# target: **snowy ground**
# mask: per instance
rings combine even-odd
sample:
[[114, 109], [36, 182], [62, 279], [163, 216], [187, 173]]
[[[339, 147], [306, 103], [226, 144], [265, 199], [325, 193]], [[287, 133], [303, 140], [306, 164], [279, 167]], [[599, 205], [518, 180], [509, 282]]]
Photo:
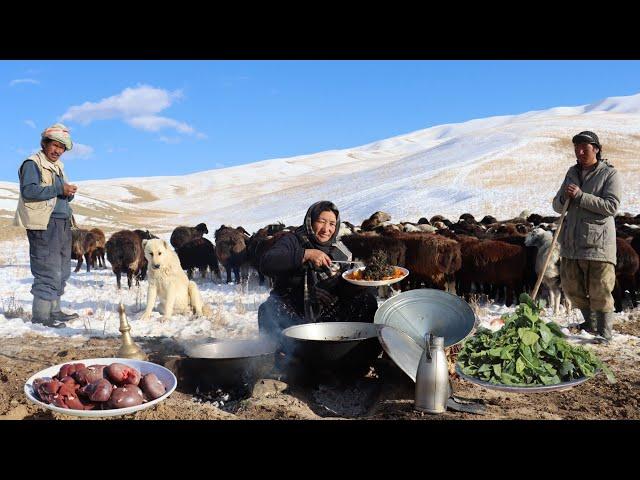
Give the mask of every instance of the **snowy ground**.
[[[134, 336], [163, 336], [186, 340], [211, 337], [222, 338], [241, 338], [257, 336], [257, 308], [268, 296], [268, 288], [257, 285], [257, 276], [251, 276], [250, 284], [224, 284], [217, 280], [199, 278], [199, 271], [195, 276], [204, 301], [211, 307], [213, 312], [211, 316], [199, 318], [177, 315], [170, 322], [160, 323], [160, 313], [154, 311], [151, 318], [146, 321], [138, 321], [146, 304], [147, 281], [141, 281], [139, 287], [126, 288], [126, 277], [122, 278], [124, 287], [119, 291], [116, 286], [116, 279], [110, 268], [86, 272], [84, 264], [78, 273], [72, 272], [62, 299], [62, 310], [79, 312], [80, 318], [67, 323], [67, 329], [54, 329], [25, 322], [20, 318], [11, 318], [11, 312], [21, 308], [30, 314], [32, 298], [30, 291], [33, 279], [29, 268], [28, 243], [24, 241], [3, 242], [3, 252], [11, 252], [10, 257], [5, 253], [3, 264], [0, 268], [0, 298], [2, 302], [2, 313], [0, 317], [0, 337], [12, 337], [24, 335], [30, 332], [45, 336], [86, 337], [120, 336], [118, 306], [121, 301], [125, 306], [128, 319]], [[72, 260], [72, 271], [77, 262]]]

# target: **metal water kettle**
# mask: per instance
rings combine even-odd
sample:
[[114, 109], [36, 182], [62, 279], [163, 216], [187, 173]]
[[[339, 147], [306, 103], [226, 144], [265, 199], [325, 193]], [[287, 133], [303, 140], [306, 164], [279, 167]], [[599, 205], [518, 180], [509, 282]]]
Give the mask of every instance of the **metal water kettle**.
[[421, 411], [429, 413], [442, 413], [446, 411], [446, 406], [450, 393], [448, 365], [444, 348], [444, 337], [437, 337], [429, 333], [425, 337], [425, 348], [419, 363], [416, 375], [415, 404], [415, 409]]

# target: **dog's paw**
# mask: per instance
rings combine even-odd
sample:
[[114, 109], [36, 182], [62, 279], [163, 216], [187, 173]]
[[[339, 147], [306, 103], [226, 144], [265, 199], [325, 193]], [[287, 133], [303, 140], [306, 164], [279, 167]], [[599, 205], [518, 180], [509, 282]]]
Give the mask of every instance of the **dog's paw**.
[[138, 319], [141, 320], [148, 320], [150, 318], [150, 314], [148, 313], [143, 313], [143, 315]]
[[163, 316], [158, 320], [162, 323], [165, 323], [171, 320], [171, 317]]

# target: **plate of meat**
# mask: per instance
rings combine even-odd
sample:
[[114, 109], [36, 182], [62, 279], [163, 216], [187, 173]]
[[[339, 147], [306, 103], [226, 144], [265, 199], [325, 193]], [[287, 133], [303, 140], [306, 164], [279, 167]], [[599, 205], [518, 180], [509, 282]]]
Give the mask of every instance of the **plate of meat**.
[[128, 414], [151, 407], [163, 401], [175, 390], [177, 383], [175, 375], [165, 367], [150, 362], [123, 358], [91, 358], [52, 366], [36, 373], [27, 380], [24, 387], [25, 394], [30, 401], [44, 408], [63, 414], [84, 417], [108, 417]]
[[367, 270], [370, 267], [366, 266], [345, 271], [342, 276], [345, 280], [353, 284], [361, 286], [379, 286], [390, 285], [400, 281], [407, 277], [409, 275], [409, 271], [405, 268], [396, 266], [389, 266], [388, 270], [382, 274], [377, 275]]

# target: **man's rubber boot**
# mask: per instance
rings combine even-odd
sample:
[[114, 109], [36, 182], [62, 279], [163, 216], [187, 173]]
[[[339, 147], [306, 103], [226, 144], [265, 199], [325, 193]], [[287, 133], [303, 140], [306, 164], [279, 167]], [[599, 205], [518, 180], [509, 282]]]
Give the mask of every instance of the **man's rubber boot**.
[[56, 321], [61, 322], [68, 321], [79, 318], [79, 314], [75, 313], [68, 314], [61, 311], [60, 306], [60, 300], [59, 298], [51, 302], [52, 303], [51, 318]]
[[51, 318], [52, 301], [42, 299], [38, 297], [34, 296], [32, 307], [32, 323], [36, 324], [36, 323], [55, 328], [64, 328], [66, 325]]
[[584, 322], [579, 325], [581, 329], [595, 335], [596, 333], [596, 321], [594, 313], [589, 309], [580, 309], [581, 312], [584, 319]]
[[608, 343], [612, 338], [613, 316], [613, 312], [597, 312], [595, 313], [597, 324], [597, 333]]

